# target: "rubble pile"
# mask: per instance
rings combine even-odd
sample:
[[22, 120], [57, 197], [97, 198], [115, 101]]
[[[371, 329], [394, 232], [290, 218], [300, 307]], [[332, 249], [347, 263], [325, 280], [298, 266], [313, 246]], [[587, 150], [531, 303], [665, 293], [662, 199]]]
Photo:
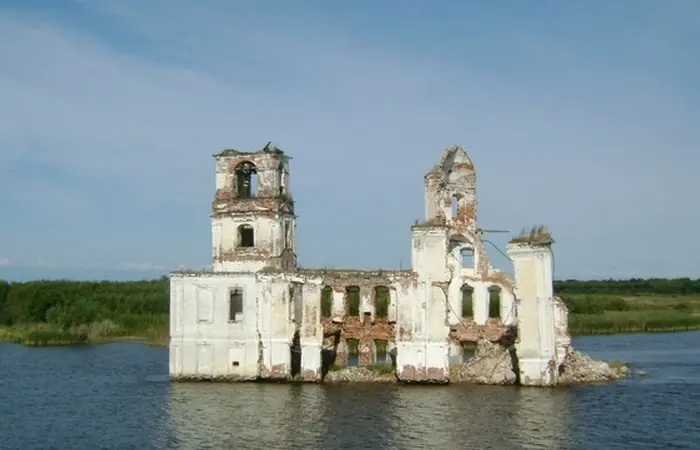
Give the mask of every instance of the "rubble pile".
[[501, 385], [510, 385], [515, 384], [517, 377], [513, 367], [511, 355], [507, 347], [485, 340], [481, 340], [477, 342], [474, 357], [465, 363], [455, 366], [450, 369], [450, 383], [467, 383]]

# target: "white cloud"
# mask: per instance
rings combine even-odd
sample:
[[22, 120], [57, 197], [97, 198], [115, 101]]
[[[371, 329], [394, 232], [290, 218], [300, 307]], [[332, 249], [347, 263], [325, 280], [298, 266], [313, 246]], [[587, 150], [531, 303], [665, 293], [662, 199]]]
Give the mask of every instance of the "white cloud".
[[10, 265], [10, 261], [9, 258], [0, 258], [0, 266], [6, 266]]

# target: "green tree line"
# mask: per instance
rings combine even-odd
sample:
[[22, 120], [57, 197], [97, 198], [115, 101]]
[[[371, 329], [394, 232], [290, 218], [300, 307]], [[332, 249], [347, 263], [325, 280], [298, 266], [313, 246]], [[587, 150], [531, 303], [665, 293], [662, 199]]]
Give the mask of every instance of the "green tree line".
[[567, 294], [599, 294], [628, 296], [649, 295], [683, 295], [700, 294], [700, 279], [680, 278], [669, 279], [663, 278], [650, 278], [652, 279], [604, 280], [592, 280], [588, 281], [574, 280], [559, 280], [554, 282], [554, 286], [555, 292], [563, 297]]
[[[14, 282], [0, 281], [0, 325], [15, 326], [26, 324], [48, 324], [60, 330], [68, 330], [82, 335], [90, 332], [79, 327], [97, 323], [108, 324], [102, 334], [113, 335], [143, 334], [144, 330], [158, 330], [159, 334], [167, 336], [167, 316], [169, 309], [169, 283], [166, 276], [156, 280], [123, 282], [109, 281], [72, 281], [68, 280], [48, 281]], [[572, 315], [599, 315], [609, 312], [621, 313], [638, 311], [665, 310], [682, 314], [700, 309], [700, 302], [690, 295], [700, 294], [700, 279], [677, 278], [665, 279], [595, 280], [591, 281], [569, 280], [554, 281], [555, 292], [564, 299]], [[636, 298], [659, 298], [664, 297], [686, 297], [663, 303], [651, 300], [647, 303]], [[491, 303], [491, 316], [498, 316], [498, 301], [494, 298]], [[323, 300], [325, 314], [330, 314], [328, 296], [327, 292]], [[636, 297], [633, 301], [623, 297]]]

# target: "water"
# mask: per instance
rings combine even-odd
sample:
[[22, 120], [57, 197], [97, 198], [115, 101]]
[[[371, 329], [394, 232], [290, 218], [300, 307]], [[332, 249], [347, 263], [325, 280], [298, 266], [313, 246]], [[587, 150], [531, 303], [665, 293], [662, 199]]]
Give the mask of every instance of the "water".
[[700, 448], [700, 331], [690, 333], [580, 337], [573, 342], [580, 350], [602, 358], [628, 361], [633, 368], [647, 371], [647, 375], [604, 386], [551, 389], [475, 386], [408, 387], [383, 385], [170, 384], [167, 379], [167, 350], [129, 342], [90, 347], [58, 348], [30, 348], [0, 343], [0, 449], [268, 449], [521, 449], [635, 449]]

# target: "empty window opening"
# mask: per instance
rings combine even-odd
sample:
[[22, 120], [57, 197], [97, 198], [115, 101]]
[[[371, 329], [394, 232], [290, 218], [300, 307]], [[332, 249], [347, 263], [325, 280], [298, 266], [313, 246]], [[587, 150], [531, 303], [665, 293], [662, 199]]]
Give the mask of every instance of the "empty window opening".
[[233, 289], [230, 291], [229, 306], [229, 321], [234, 322], [242, 320], [243, 312], [243, 292], [239, 289]]
[[254, 229], [251, 225], [243, 224], [238, 227], [238, 241], [239, 247], [254, 247], [255, 242], [254, 235]]
[[256, 166], [250, 162], [243, 162], [237, 166], [235, 170], [236, 184], [236, 193], [238, 198], [249, 198], [257, 196], [258, 184], [258, 176]]
[[287, 170], [284, 164], [281, 161], [278, 166], [278, 174], [279, 176], [278, 181], [279, 185], [278, 190], [280, 196], [285, 196], [287, 189], [286, 190], [287, 176]]
[[349, 316], [360, 316], [360, 304], [361, 300], [360, 295], [360, 288], [357, 286], [347, 286], [345, 296], [346, 311]]
[[474, 291], [472, 287], [466, 284], [461, 287], [462, 299], [462, 317], [467, 318], [473, 318], [473, 295]]
[[387, 318], [389, 309], [390, 297], [390, 292], [388, 287], [384, 286], [376, 286], [374, 289], [374, 297], [375, 313], [375, 317], [380, 318]]
[[374, 342], [376, 350], [376, 359], [375, 363], [378, 365], [391, 365], [392, 363], [391, 359], [387, 351], [388, 347], [388, 340], [375, 340]]
[[302, 284], [294, 282], [290, 285], [289, 290], [289, 319], [294, 322], [298, 325], [301, 324], [303, 312], [302, 293]]
[[239, 361], [233, 361], [232, 364], [233, 367], [238, 367], [240, 365]]
[[458, 199], [456, 195], [452, 197], [451, 204], [451, 212], [452, 218], [456, 218], [458, 213]]
[[348, 358], [348, 366], [359, 366], [359, 339], [347, 339], [346, 342]]
[[284, 248], [291, 248], [291, 224], [288, 220], [284, 222]]
[[472, 342], [464, 342], [460, 345], [462, 345], [462, 362], [465, 363], [475, 357], [476, 343]]
[[300, 334], [298, 328], [294, 333], [290, 349], [290, 359], [291, 365], [290, 370], [292, 378], [296, 378], [296, 377], [301, 371], [302, 349], [300, 341]]
[[490, 286], [489, 289], [489, 318], [496, 318], [500, 317], [500, 306], [501, 288], [498, 286]]
[[321, 296], [321, 314], [322, 318], [327, 318], [331, 317], [332, 313], [333, 291], [332, 287], [326, 286], [322, 289]]
[[474, 253], [473, 249], [468, 248], [464, 248], [460, 250], [461, 259], [461, 263], [463, 268], [473, 268], [474, 266]]

